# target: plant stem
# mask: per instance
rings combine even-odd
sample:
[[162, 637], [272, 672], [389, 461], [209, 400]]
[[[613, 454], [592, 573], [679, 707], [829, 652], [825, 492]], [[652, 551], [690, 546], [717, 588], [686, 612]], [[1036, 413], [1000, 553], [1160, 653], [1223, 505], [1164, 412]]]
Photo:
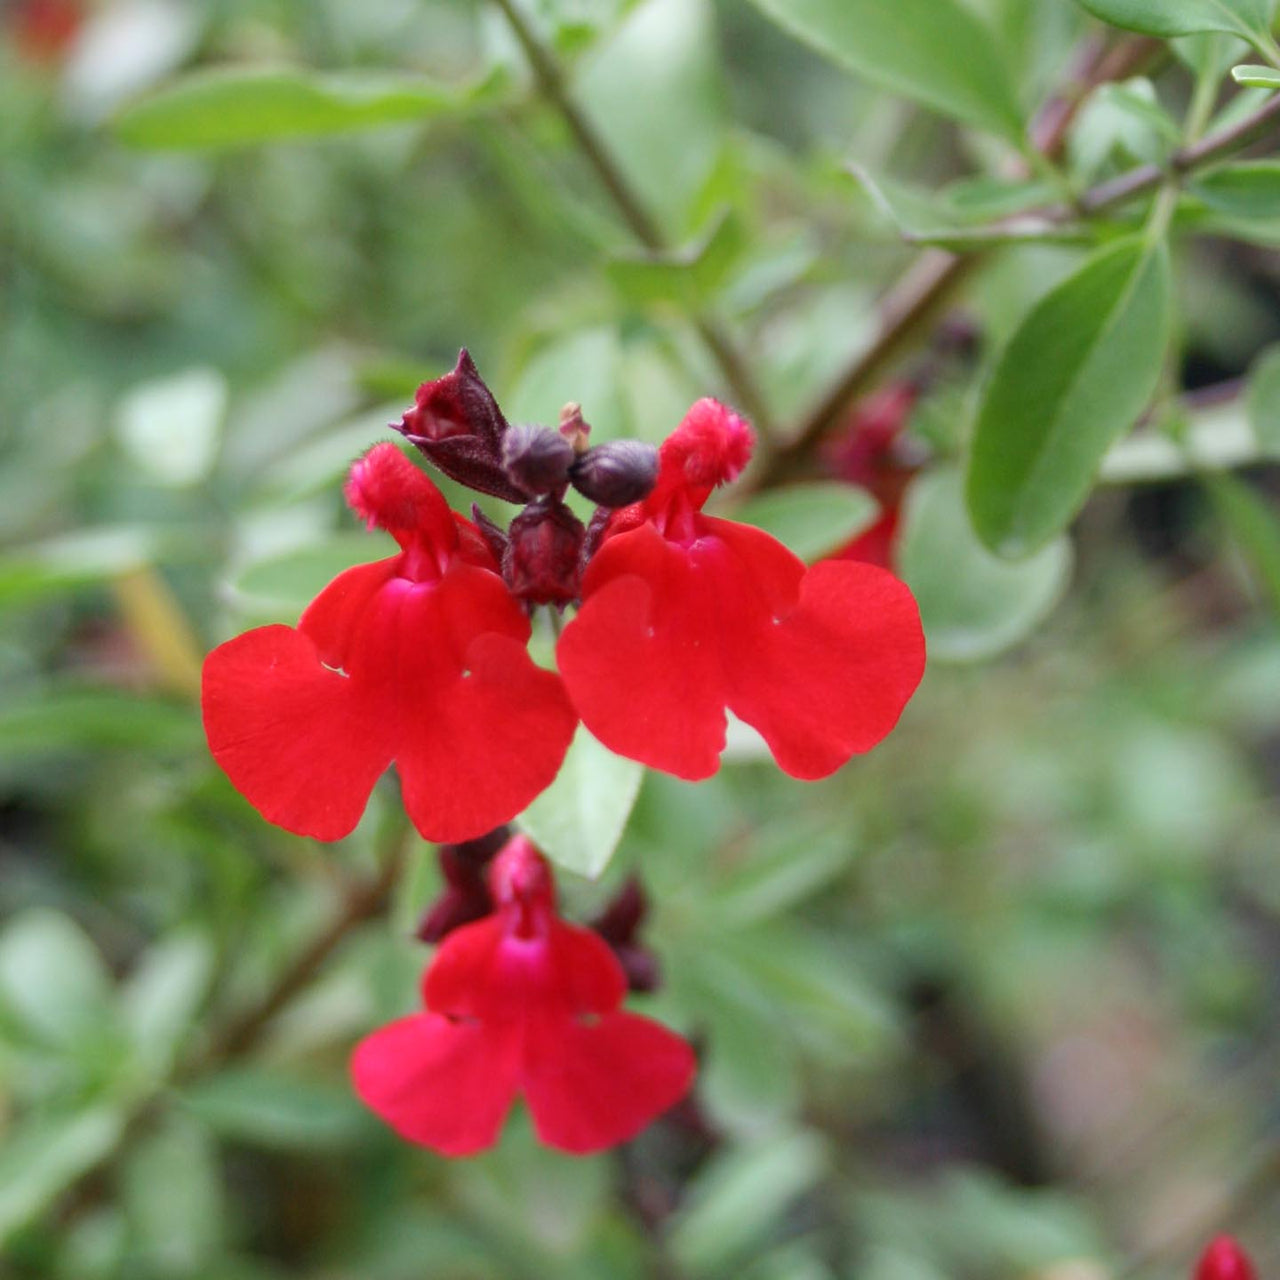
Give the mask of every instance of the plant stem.
[[[660, 253], [671, 248], [661, 228], [630, 183], [592, 122], [571, 96], [561, 64], [524, 17], [515, 0], [494, 0], [518, 41], [544, 96], [562, 116], [579, 148], [632, 234], [647, 249]], [[689, 315], [694, 327], [719, 366], [734, 400], [753, 420], [766, 438], [772, 430], [772, 416], [745, 358], [721, 320], [698, 310]]]

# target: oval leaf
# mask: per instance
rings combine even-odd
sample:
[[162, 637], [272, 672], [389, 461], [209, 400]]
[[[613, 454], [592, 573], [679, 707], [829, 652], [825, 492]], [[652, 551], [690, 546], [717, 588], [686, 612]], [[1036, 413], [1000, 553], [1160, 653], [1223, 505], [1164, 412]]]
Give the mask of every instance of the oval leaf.
[[1082, 6], [1096, 16], [1118, 27], [1151, 35], [1168, 37], [1211, 31], [1229, 32], [1251, 39], [1264, 39], [1269, 31], [1276, 0], [1079, 0]]
[[825, 55], [878, 85], [905, 95], [943, 113], [1019, 142], [1023, 136], [1023, 121], [1007, 66], [998, 54], [999, 41], [967, 7], [955, 0], [756, 0], [752, 2], [780, 26]]
[[326, 74], [288, 68], [226, 67], [197, 72], [125, 108], [115, 121], [119, 138], [134, 146], [159, 149], [198, 150], [237, 147], [286, 138], [323, 135], [388, 123], [410, 121], [437, 115], [457, 105], [467, 94], [413, 77], [386, 73]]
[[1232, 68], [1231, 74], [1236, 83], [1246, 87], [1255, 87], [1275, 90], [1280, 88], [1280, 70], [1268, 66], [1250, 65], [1243, 65]]
[[1128, 238], [1096, 253], [1031, 309], [1002, 354], [987, 389], [977, 423], [968, 478], [968, 502], [973, 524], [985, 545], [1012, 559], [1032, 554], [1062, 530], [1083, 505], [1106, 450], [1143, 410], [1156, 386], [1165, 352], [1169, 325], [1169, 267], [1166, 247]]
[[1266, 349], [1255, 361], [1250, 370], [1246, 404], [1247, 418], [1255, 440], [1264, 453], [1270, 457], [1280, 456], [1280, 343]]
[[1023, 562], [1011, 563], [992, 554], [978, 539], [965, 510], [962, 476], [947, 467], [916, 480], [908, 493], [898, 551], [898, 570], [915, 595], [921, 614], [931, 660], [968, 661], [989, 657], [1023, 640], [1053, 608], [1068, 583], [1073, 556], [1069, 540], [1060, 537]]
[[788, 486], [760, 495], [733, 509], [731, 515], [734, 520], [761, 528], [776, 538], [803, 560], [812, 561], [835, 550], [861, 532], [875, 520], [879, 510], [875, 499], [864, 490], [842, 482], [818, 482]]
[[1236, 218], [1257, 219], [1280, 219], [1280, 162], [1273, 160], [1258, 160], [1239, 163], [1213, 171], [1197, 181], [1192, 188], [1193, 193], [1206, 205], [1216, 211]]
[[645, 767], [613, 754], [580, 725], [556, 780], [516, 821], [550, 859], [572, 872], [595, 878], [608, 864], [622, 836], [639, 791]]

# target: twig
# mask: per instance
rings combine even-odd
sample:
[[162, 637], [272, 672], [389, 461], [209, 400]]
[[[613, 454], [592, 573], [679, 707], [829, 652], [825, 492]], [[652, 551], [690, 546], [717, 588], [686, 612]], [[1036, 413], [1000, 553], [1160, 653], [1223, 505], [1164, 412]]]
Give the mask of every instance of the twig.
[[[629, 229], [645, 248], [659, 253], [670, 248], [661, 229], [620, 168], [601, 135], [570, 94], [564, 73], [553, 52], [546, 46], [512, 0], [495, 0], [528, 60], [541, 91], [561, 115], [583, 154]], [[737, 348], [729, 332], [718, 319], [701, 311], [690, 314], [695, 328], [719, 366], [733, 397], [766, 437], [771, 433], [771, 414], [745, 357]]]

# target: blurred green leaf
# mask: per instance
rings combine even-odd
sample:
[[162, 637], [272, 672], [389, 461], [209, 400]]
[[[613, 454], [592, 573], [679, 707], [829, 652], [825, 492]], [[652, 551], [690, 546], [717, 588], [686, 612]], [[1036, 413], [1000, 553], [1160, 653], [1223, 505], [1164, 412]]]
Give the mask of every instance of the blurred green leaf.
[[695, 1276], [722, 1274], [763, 1242], [796, 1200], [812, 1188], [823, 1175], [827, 1161], [826, 1150], [817, 1135], [801, 1131], [768, 1134], [749, 1146], [732, 1148], [713, 1157], [691, 1185], [689, 1200], [673, 1221], [669, 1237], [670, 1250], [681, 1267]]
[[113, 1151], [122, 1136], [126, 1117], [121, 1111], [104, 1106], [64, 1115], [30, 1115], [8, 1131], [0, 1151], [0, 1244], [47, 1209], [77, 1179], [95, 1167]]
[[1259, 220], [1280, 218], [1280, 160], [1258, 160], [1241, 162], [1206, 173], [1190, 185], [1190, 192], [1213, 210], [1234, 217]]
[[916, 480], [907, 492], [898, 545], [896, 567], [915, 595], [920, 610], [931, 660], [971, 661], [992, 656], [1024, 639], [1048, 615], [1067, 587], [1073, 558], [1069, 541], [1062, 536], [1023, 561], [1012, 563], [996, 556], [980, 542], [965, 509], [963, 477], [953, 468], [938, 468]]
[[812, 561], [836, 550], [870, 525], [876, 519], [878, 508], [875, 499], [864, 490], [848, 484], [834, 481], [797, 484], [767, 491], [732, 508], [730, 514], [733, 520], [764, 529], [802, 559]]
[[218, 1252], [225, 1232], [222, 1178], [217, 1149], [205, 1131], [186, 1116], [172, 1112], [130, 1152], [123, 1168], [123, 1202], [129, 1234], [130, 1252], [150, 1274], [175, 1278], [203, 1274]]
[[1254, 87], [1274, 90], [1280, 88], [1280, 70], [1272, 67], [1256, 65], [1242, 65], [1232, 68], [1231, 74], [1236, 83], [1246, 87]]
[[554, 783], [516, 820], [547, 856], [568, 870], [593, 878], [602, 873], [614, 854], [636, 800], [645, 771], [643, 765], [613, 754], [580, 725]]
[[321, 1084], [264, 1067], [236, 1067], [192, 1084], [181, 1094], [182, 1105], [220, 1137], [256, 1147], [286, 1150], [343, 1147], [359, 1136], [366, 1122], [365, 1114], [346, 1086]]
[[1273, 507], [1246, 483], [1227, 473], [1205, 473], [1202, 479], [1221, 517], [1249, 563], [1274, 611], [1280, 617], [1280, 522]]
[[898, 0], [890, 5], [878, 0], [753, 0], [757, 7], [785, 29], [829, 57], [888, 90], [901, 93], [939, 111], [1021, 143], [1024, 123], [1008, 68], [1000, 54], [999, 43], [981, 21], [961, 0]]
[[24, 606], [41, 597], [108, 580], [120, 574], [151, 564], [174, 547], [172, 538], [162, 536], [158, 530], [141, 526], [105, 526], [80, 530], [22, 546], [6, 548], [0, 555], [0, 607]]
[[53, 687], [38, 696], [24, 698], [0, 709], [0, 758], [46, 752], [95, 748], [144, 748], [158, 751], [193, 748], [202, 738], [198, 714], [187, 704], [115, 690], [95, 689], [69, 685]]
[[212, 368], [194, 367], [164, 378], [134, 386], [115, 409], [115, 430], [135, 466], [158, 483], [176, 487], [189, 486], [205, 478], [214, 464], [229, 395], [224, 376]]
[[1268, 36], [1276, 0], [1078, 0], [1081, 5], [1096, 16], [1116, 26], [1151, 35], [1166, 37], [1209, 31], [1223, 31], [1254, 40]]
[[201, 934], [187, 933], [164, 938], [146, 950], [119, 991], [125, 1024], [140, 1054], [154, 1069], [161, 1070], [170, 1063], [185, 1034], [193, 1024], [213, 978], [215, 957], [209, 940]]
[[288, 138], [324, 135], [389, 123], [421, 120], [445, 114], [493, 92], [492, 84], [460, 89], [432, 84], [421, 77], [379, 72], [326, 73], [294, 68], [252, 66], [200, 70], [126, 107], [115, 119], [117, 135], [131, 146], [159, 149], [198, 150], [248, 146]]
[[613, 283], [628, 300], [639, 305], [655, 303], [677, 303], [694, 308], [702, 306], [724, 282], [746, 247], [746, 232], [739, 218], [729, 211], [722, 214], [699, 240], [683, 249], [664, 253], [637, 251], [616, 255], [608, 261], [606, 268]]
[[1000, 555], [1026, 557], [1053, 539], [1084, 504], [1106, 450], [1136, 419], [1153, 394], [1163, 366], [1169, 329], [1170, 286], [1167, 248], [1127, 238], [1099, 251], [1038, 303], [1024, 319], [1000, 357], [985, 394], [976, 427], [967, 484], [967, 500], [974, 526], [983, 542]]
[[293, 623], [320, 591], [342, 572], [357, 565], [369, 563], [393, 554], [397, 550], [387, 539], [362, 532], [332, 534], [323, 540], [283, 554], [271, 556], [249, 565], [232, 583], [237, 606], [256, 620], [278, 620]]
[[1274, 456], [1280, 453], [1280, 344], [1275, 344], [1265, 350], [1253, 363], [1250, 369], [1246, 401], [1247, 418], [1257, 444], [1267, 455]]
[[69, 1049], [92, 1042], [114, 1023], [116, 1012], [115, 995], [109, 975], [95, 944], [70, 917], [49, 909], [33, 908], [11, 919], [0, 936], [0, 1002], [37, 1041]]

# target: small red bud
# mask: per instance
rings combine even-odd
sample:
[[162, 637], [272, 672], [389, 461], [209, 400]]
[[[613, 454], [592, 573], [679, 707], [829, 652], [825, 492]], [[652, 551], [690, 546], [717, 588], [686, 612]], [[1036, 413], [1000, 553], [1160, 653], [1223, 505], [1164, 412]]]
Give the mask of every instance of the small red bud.
[[1257, 1274], [1252, 1261], [1235, 1239], [1227, 1235], [1220, 1235], [1211, 1242], [1200, 1257], [1192, 1280], [1257, 1280]]
[[510, 524], [508, 547], [502, 565], [504, 579], [514, 595], [527, 604], [551, 604], [563, 606], [578, 598], [580, 591], [580, 563], [585, 530], [580, 520], [558, 499], [540, 498], [526, 507]]

